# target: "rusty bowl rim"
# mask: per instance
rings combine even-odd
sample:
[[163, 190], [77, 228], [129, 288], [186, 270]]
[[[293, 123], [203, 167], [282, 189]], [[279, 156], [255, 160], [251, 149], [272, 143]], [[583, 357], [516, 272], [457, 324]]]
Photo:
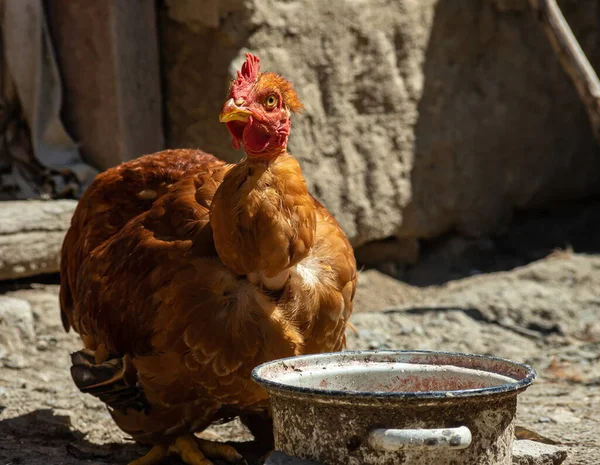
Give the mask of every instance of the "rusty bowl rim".
[[[380, 399], [398, 399], [411, 400], [443, 399], [449, 401], [453, 399], [495, 395], [511, 393], [517, 393], [529, 387], [537, 377], [537, 373], [530, 365], [495, 356], [446, 351], [424, 350], [350, 350], [352, 351], [330, 352], [295, 356], [269, 361], [255, 367], [251, 374], [253, 381], [260, 385], [268, 391], [276, 391], [299, 395], [307, 395], [313, 397]], [[401, 355], [431, 355], [473, 358], [505, 363], [509, 365], [523, 370], [527, 373], [525, 377], [512, 383], [507, 383], [496, 386], [482, 388], [455, 390], [415, 392], [400, 391], [394, 392], [373, 391], [369, 392], [361, 391], [346, 391], [331, 389], [320, 389], [288, 385], [266, 379], [259, 374], [261, 370], [277, 364], [283, 364], [301, 360], [319, 359], [327, 356], [332, 358], [336, 356], [377, 355]]]

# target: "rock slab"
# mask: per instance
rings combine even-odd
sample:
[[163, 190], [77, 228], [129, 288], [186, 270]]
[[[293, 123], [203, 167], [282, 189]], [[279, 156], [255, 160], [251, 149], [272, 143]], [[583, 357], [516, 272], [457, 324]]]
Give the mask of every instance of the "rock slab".
[[513, 446], [513, 465], [560, 465], [567, 459], [567, 452], [564, 448], [556, 446], [528, 440], [516, 440]]
[[23, 278], [48, 273], [59, 273], [60, 250], [77, 202], [73, 200], [33, 201], [8, 201], [0, 203], [0, 280], [7, 280]]

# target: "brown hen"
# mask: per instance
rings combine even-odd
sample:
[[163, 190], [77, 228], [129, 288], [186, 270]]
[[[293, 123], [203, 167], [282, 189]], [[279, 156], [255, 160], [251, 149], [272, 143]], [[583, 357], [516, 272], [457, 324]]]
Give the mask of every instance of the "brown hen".
[[219, 120], [226, 123], [236, 147], [243, 146], [247, 155], [239, 164], [229, 165], [206, 153], [194, 150], [169, 150], [141, 157], [101, 173], [81, 198], [62, 248], [60, 301], [65, 329], [73, 328], [80, 334], [85, 349], [72, 354], [72, 376], [78, 388], [103, 400], [118, 426], [140, 443], [154, 446], [148, 454], [132, 463], [140, 465], [158, 464], [168, 453], [178, 453], [187, 464], [211, 465], [210, 456], [235, 461], [242, 457], [230, 446], [204, 441], [192, 436], [215, 422], [240, 416], [256, 435], [269, 438], [267, 394], [250, 379], [251, 369], [264, 362], [293, 355], [341, 350], [345, 344], [345, 331], [352, 309], [357, 275], [353, 250], [339, 225], [324, 207], [309, 194], [298, 162], [286, 152], [291, 113], [303, 108], [290, 82], [273, 73], [260, 73], [258, 58], [249, 54], [231, 88]]

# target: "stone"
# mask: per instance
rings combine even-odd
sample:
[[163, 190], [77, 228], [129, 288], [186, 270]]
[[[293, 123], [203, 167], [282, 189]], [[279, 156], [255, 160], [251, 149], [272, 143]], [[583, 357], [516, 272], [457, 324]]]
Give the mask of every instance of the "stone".
[[48, 273], [55, 273], [59, 272], [60, 253], [63, 241], [77, 202], [73, 200], [44, 201], [32, 200], [30, 201], [4, 201], [0, 209], [0, 280], [16, 279]]
[[65, 100], [63, 113], [66, 125], [80, 144], [81, 151], [88, 163], [101, 170], [150, 152], [158, 151], [163, 148], [162, 104], [158, 39], [154, 2], [125, 2], [114, 0], [91, 2], [84, 0], [49, 0], [46, 4], [48, 19], [64, 87]]
[[516, 440], [513, 444], [513, 465], [561, 465], [566, 459], [568, 454], [565, 448], [553, 445], [546, 444], [528, 440]]
[[[226, 128], [217, 121], [229, 80], [248, 50], [260, 56], [264, 69], [280, 72], [293, 82], [307, 110], [293, 119], [290, 152], [300, 160], [311, 190], [333, 213], [355, 245], [390, 237], [409, 239], [431, 238], [453, 230], [469, 236], [482, 236], [509, 221], [513, 209], [535, 207], [559, 200], [577, 198], [600, 192], [600, 158], [583, 105], [523, 0], [397, 0], [373, 0], [326, 2], [319, 0], [251, 0], [203, 1], [207, 16], [192, 11], [195, 0], [170, 0], [159, 10], [161, 45], [164, 67], [168, 145], [172, 147], [199, 147], [227, 160], [238, 160], [242, 154], [233, 150]], [[593, 65], [600, 66], [600, 34], [596, 22], [600, 5], [592, 0], [565, 3], [561, 8]]]
[[[458, 281], [445, 285], [445, 292], [435, 304], [446, 307], [459, 307], [467, 309], [476, 309], [480, 318], [509, 328], [524, 329], [526, 334], [534, 335], [565, 334], [583, 337], [587, 323], [597, 320], [598, 305], [593, 303], [595, 295], [590, 286], [600, 283], [600, 276], [597, 270], [600, 265], [600, 258], [593, 256], [589, 263], [583, 255], [571, 254], [547, 259], [518, 268], [514, 273], [496, 273], [497, 279], [486, 281], [486, 274], [473, 277], [472, 282], [480, 284], [469, 289]], [[590, 287], [582, 286], [573, 293], [573, 284], [585, 276], [589, 279]]]
[[33, 350], [35, 351], [35, 343], [36, 337], [33, 314], [31, 306], [28, 302], [24, 300], [0, 295], [0, 364], [8, 368], [17, 369], [24, 368], [27, 364], [25, 356]]

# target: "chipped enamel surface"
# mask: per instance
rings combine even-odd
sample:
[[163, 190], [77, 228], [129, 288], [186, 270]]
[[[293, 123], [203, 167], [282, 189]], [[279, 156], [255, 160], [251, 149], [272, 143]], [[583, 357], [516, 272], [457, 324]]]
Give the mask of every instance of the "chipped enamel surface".
[[328, 465], [379, 465], [397, 463], [416, 465], [439, 464], [507, 465], [511, 464], [517, 396], [535, 380], [535, 371], [526, 365], [492, 357], [452, 353], [420, 351], [357, 351], [295, 357], [268, 363], [256, 368], [252, 377], [270, 393], [274, 417], [276, 448], [290, 455]]

